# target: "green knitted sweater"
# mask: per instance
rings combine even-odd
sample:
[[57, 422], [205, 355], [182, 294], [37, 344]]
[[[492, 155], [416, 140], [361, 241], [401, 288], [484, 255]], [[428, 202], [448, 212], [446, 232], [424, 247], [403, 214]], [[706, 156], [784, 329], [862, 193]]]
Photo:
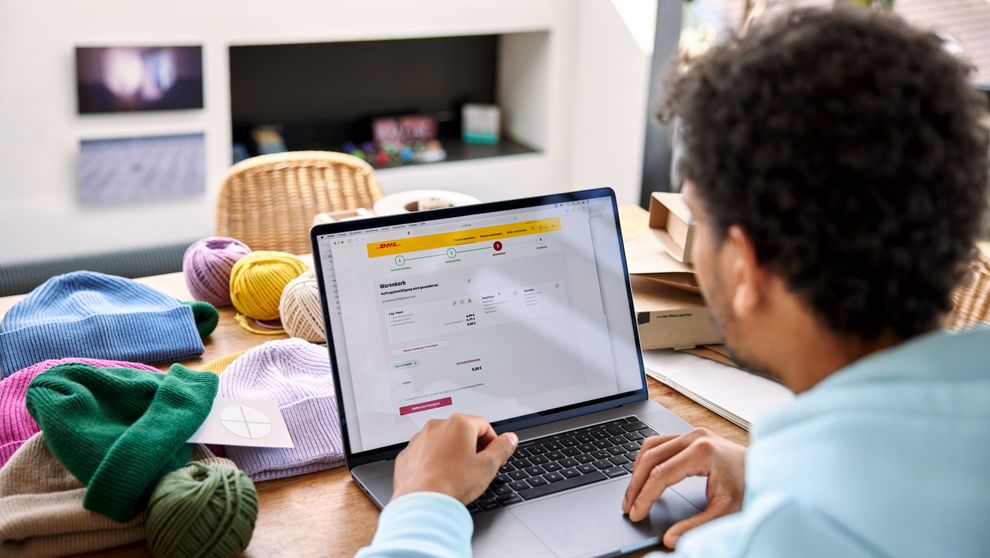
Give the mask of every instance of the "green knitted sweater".
[[128, 522], [143, 509], [149, 495], [161, 477], [185, 464], [189, 458], [192, 447], [187, 441], [203, 422], [209, 413], [217, 392], [218, 378], [215, 374], [193, 371], [175, 363], [167, 375], [127, 368], [98, 368], [78, 362], [54, 367], [32, 380], [26, 394], [27, 410], [41, 427], [49, 450], [71, 473], [87, 486], [83, 504], [85, 508], [105, 515], [118, 522]]

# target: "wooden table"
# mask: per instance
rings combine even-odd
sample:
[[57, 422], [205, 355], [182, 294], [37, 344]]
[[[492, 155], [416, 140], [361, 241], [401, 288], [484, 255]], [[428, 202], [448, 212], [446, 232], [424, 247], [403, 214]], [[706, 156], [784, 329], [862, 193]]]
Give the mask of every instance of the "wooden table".
[[[375, 531], [379, 511], [350, 478], [345, 467], [291, 478], [256, 483], [259, 496], [260, 510], [253, 538], [244, 556], [255, 557], [290, 556], [297, 558], [308, 557], [353, 556], [358, 549], [370, 543]], [[648, 377], [650, 397], [695, 426], [703, 426], [737, 443], [748, 444], [748, 436], [745, 431], [653, 379]], [[220, 325], [205, 343], [206, 352], [200, 358], [182, 363], [192, 368], [223, 355], [248, 349], [268, 341], [285, 337], [255, 335], [244, 330], [235, 323], [233, 308], [220, 309]], [[172, 273], [137, 280], [182, 300], [192, 300], [181, 273]], [[646, 231], [646, 212], [637, 206], [625, 206], [620, 212], [626, 238]], [[135, 543], [106, 552], [93, 553], [92, 556], [151, 556], [143, 543]], [[1, 316], [23, 296], [0, 297], [0, 312]]]

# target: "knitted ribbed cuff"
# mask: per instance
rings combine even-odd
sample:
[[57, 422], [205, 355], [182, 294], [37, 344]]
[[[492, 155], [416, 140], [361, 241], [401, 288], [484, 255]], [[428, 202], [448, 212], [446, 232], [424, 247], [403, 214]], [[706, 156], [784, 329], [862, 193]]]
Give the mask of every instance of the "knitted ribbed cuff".
[[0, 445], [0, 467], [8, 461], [12, 457], [19, 447], [23, 444], [23, 440], [18, 440], [16, 441], [10, 442]]
[[200, 301], [182, 301], [182, 304], [188, 305], [192, 309], [196, 327], [201, 339], [206, 340], [216, 328], [219, 322], [219, 311], [211, 303]]
[[23, 443], [40, 430], [36, 423], [27, 412], [24, 400], [25, 394], [31, 381], [37, 374], [30, 370], [24, 373], [16, 373], [0, 382], [0, 443], [0, 468], [7, 462], [14, 453]]
[[45, 360], [16, 372], [0, 382], [0, 469], [21, 445], [41, 429], [27, 411], [25, 399], [28, 386], [36, 376], [59, 364], [74, 363], [88, 364], [100, 368], [123, 367], [162, 373], [158, 369], [139, 363], [78, 357], [72, 357], [65, 359], [55, 359]]
[[[84, 503], [84, 508], [101, 513], [119, 522], [129, 521], [142, 510], [145, 500], [161, 477], [185, 464], [191, 455], [192, 445], [186, 442], [208, 416], [215, 398], [219, 381], [217, 376], [187, 369], [179, 365], [173, 365], [163, 380], [158, 392], [145, 414], [126, 430], [105, 455], [89, 482]], [[158, 444], [151, 446], [146, 442], [150, 439], [160, 440]]]
[[226, 453], [254, 482], [295, 476], [338, 467], [344, 463], [342, 442], [334, 397], [315, 397], [300, 401], [282, 408], [282, 414], [294, 444], [294, 448], [258, 448], [227, 446]]
[[144, 539], [144, 516], [140, 515], [132, 521], [125, 524], [117, 523], [104, 516], [84, 509], [82, 504], [85, 488], [46, 448], [43, 434], [38, 433], [19, 448], [0, 474], [0, 555], [5, 558], [28, 557], [50, 557], [102, 550]]
[[[59, 322], [48, 322], [0, 333], [0, 367], [4, 377], [43, 360], [81, 356], [139, 362], [150, 364], [186, 361], [200, 355], [206, 350], [195, 326], [192, 308], [185, 305], [179, 305], [167, 311], [129, 313], [126, 320], [117, 315], [97, 314], [80, 321], [70, 328]], [[188, 323], [188, 327], [173, 326]]]

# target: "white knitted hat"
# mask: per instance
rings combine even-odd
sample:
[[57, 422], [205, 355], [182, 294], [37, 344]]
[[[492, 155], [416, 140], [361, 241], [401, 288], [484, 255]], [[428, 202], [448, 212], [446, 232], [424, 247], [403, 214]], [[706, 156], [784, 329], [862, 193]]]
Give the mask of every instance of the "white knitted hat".
[[220, 376], [218, 397], [266, 400], [275, 400], [278, 404], [294, 444], [294, 448], [266, 448], [226, 446], [226, 453], [254, 482], [293, 476], [333, 468], [343, 464], [343, 448], [334, 389], [334, 384], [327, 348], [298, 339], [269, 341], [245, 353], [232, 363]]

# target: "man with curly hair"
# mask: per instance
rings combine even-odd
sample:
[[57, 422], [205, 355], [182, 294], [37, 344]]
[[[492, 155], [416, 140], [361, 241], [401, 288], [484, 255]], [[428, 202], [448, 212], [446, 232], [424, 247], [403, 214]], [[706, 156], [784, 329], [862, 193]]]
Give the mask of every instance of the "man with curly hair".
[[[977, 328], [954, 334], [940, 330], [952, 290], [971, 256], [987, 205], [988, 145], [985, 103], [967, 81], [967, 70], [931, 36], [893, 17], [866, 10], [795, 11], [714, 48], [673, 81], [665, 114], [682, 118], [684, 194], [698, 225], [693, 255], [700, 284], [723, 337], [742, 364], [776, 377], [798, 394], [794, 402], [755, 423], [748, 450], [704, 431], [647, 439], [641, 451], [620, 510], [640, 522], [668, 487], [689, 476], [708, 476], [708, 509], [669, 528], [662, 541], [681, 556], [714, 558], [728, 556], [792, 557], [987, 556], [990, 537], [990, 328]], [[459, 416], [431, 424], [398, 456], [393, 501], [384, 512], [374, 543], [358, 556], [460, 556], [470, 552], [471, 519], [451, 498], [467, 503], [479, 495], [515, 446], [513, 434], [496, 435], [482, 419]]]

